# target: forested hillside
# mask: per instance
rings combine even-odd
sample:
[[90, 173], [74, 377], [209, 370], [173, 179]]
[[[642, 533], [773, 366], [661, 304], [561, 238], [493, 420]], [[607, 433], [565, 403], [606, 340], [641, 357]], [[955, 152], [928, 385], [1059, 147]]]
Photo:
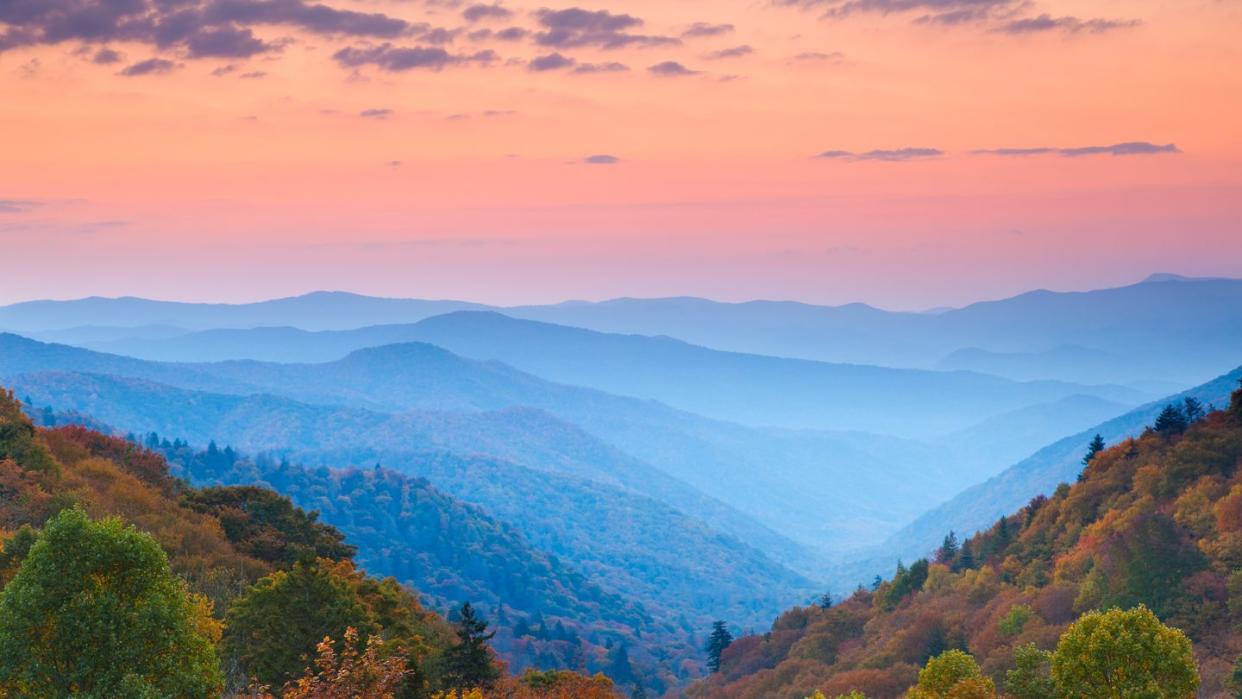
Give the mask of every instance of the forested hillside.
[[92, 696], [106, 697], [243, 695], [257, 699], [273, 691], [287, 698], [328, 696], [431, 697], [444, 690], [505, 687], [504, 696], [566, 696], [610, 695], [609, 682], [565, 674], [529, 675], [519, 680], [504, 679], [486, 644], [486, 624], [465, 606], [455, 626], [420, 604], [416, 593], [393, 580], [371, 577], [355, 567], [355, 549], [342, 534], [270, 490], [254, 487], [193, 489], [171, 476], [164, 458], [136, 444], [75, 425], [36, 429], [8, 391], [0, 394], [0, 694], [17, 697]]
[[1242, 689], [1242, 434], [1242, 392], [1238, 390], [1226, 410], [1204, 415], [1204, 406], [1195, 400], [1166, 406], [1149, 429], [1108, 449], [1091, 447], [1082, 477], [998, 520], [989, 530], [960, 542], [950, 533], [935, 557], [900, 565], [892, 578], [856, 592], [838, 604], [793, 609], [782, 615], [768, 632], [721, 644], [720, 671], [690, 691], [694, 697], [802, 699], [818, 691], [829, 698], [856, 690], [873, 699], [899, 696], [917, 683], [916, 697], [988, 697], [998, 688], [1019, 699], [1053, 696], [1114, 697], [1191, 697], [1197, 685], [1186, 644], [1186, 665], [1179, 664], [1180, 633], [1162, 629], [1140, 609], [1130, 614], [1090, 615], [1093, 610], [1146, 608], [1191, 639], [1204, 697], [1236, 696]]

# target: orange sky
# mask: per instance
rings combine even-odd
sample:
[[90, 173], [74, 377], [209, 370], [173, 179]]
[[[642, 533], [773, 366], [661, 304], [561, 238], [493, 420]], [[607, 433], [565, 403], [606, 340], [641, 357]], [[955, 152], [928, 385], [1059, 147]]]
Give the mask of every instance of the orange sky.
[[[508, 2], [472, 24], [466, 2], [329, 0], [330, 23], [311, 0], [179, 0], [177, 18], [169, 0], [112, 0], [132, 12], [101, 21], [96, 0], [14, 0], [0, 11], [0, 304], [34, 297], [131, 294], [170, 298], [240, 300], [330, 287], [401, 296], [455, 297], [503, 303], [634, 295], [696, 294], [725, 299], [791, 298], [830, 303], [862, 300], [897, 309], [952, 304], [1040, 287], [1081, 288], [1129, 281], [1155, 270], [1242, 275], [1242, 7], [1233, 1], [808, 0], [682, 0], [549, 4]], [[452, 57], [440, 69], [391, 63], [422, 47]], [[378, 13], [402, 28], [378, 33], [356, 25]], [[1004, 148], [1048, 148], [1051, 152], [1018, 156], [976, 152]], [[628, 70], [575, 72], [575, 67], [623, 64]], [[133, 76], [149, 58], [167, 61], [161, 69]], [[246, 33], [252, 44], [221, 42], [225, 33]], [[939, 154], [901, 157], [905, 148], [935, 149]], [[1093, 148], [1101, 152], [1071, 156], [1062, 149]], [[190, 28], [169, 39], [175, 20]], [[520, 39], [493, 38], [507, 27]]]

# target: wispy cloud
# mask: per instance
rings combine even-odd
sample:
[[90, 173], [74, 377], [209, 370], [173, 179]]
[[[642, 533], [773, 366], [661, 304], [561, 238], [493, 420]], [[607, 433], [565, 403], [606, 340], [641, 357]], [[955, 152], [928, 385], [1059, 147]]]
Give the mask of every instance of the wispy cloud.
[[388, 72], [399, 72], [417, 69], [438, 71], [450, 66], [472, 63], [479, 64], [489, 64], [499, 59], [494, 51], [487, 50], [469, 54], [454, 54], [441, 47], [427, 47], [423, 46], [401, 47], [386, 43], [373, 47], [346, 47], [333, 54], [333, 58], [342, 66], [355, 68], [369, 65], [373, 65]]
[[685, 29], [681, 34], [681, 38], [691, 38], [714, 37], [726, 35], [735, 31], [735, 25], [724, 23], [717, 24], [702, 22], [696, 22]]
[[934, 158], [944, 155], [944, 151], [935, 148], [919, 147], [907, 147], [896, 149], [878, 149], [861, 152], [857, 152], [841, 150], [830, 150], [819, 153], [816, 157], [822, 159], [831, 159], [857, 161], [879, 161], [896, 162]]
[[1138, 20], [1082, 19], [1072, 16], [1053, 17], [1047, 13], [1038, 16], [1011, 20], [1003, 23], [993, 29], [993, 31], [1014, 35], [1059, 31], [1069, 33], [1102, 33], [1110, 31], [1135, 27], [1142, 23]]
[[598, 154], [589, 156], [583, 159], [582, 163], [593, 165], [614, 165], [620, 163], [620, 159], [614, 155], [602, 154]]
[[1142, 155], [1171, 154], [1183, 152], [1174, 144], [1158, 144], [1138, 141], [1120, 143], [1109, 145], [1099, 145], [1075, 147], [1041, 147], [984, 149], [973, 151], [977, 154], [1012, 157], [1023, 157], [1043, 155], [1058, 155], [1064, 157], [1080, 157], [1098, 155], [1123, 156]]
[[157, 58], [153, 58], [135, 63], [121, 70], [118, 74], [123, 76], [132, 77], [167, 73], [173, 70], [177, 66], [174, 62], [169, 60]]
[[755, 53], [755, 49], [747, 44], [710, 52], [703, 55], [703, 58], [710, 60], [717, 60], [742, 57]]
[[359, 114], [360, 117], [371, 119], [386, 119], [393, 115], [393, 110], [388, 108], [372, 108], [361, 111]]

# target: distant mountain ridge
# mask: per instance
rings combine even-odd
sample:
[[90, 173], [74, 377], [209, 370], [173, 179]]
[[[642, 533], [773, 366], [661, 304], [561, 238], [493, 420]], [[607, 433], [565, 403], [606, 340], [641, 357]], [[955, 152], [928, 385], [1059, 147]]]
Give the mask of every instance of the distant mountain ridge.
[[514, 318], [493, 312], [462, 311], [433, 317], [411, 325], [379, 326], [350, 331], [309, 332], [291, 328], [205, 331], [167, 340], [96, 343], [95, 348], [157, 360], [202, 362], [257, 356], [269, 362], [338, 362], [397, 343], [428, 343], [475, 360], [497, 360], [518, 369], [555, 382], [593, 388], [620, 395], [657, 400], [684, 411], [754, 426], [865, 431], [924, 437], [965, 428], [992, 415], [1081, 393], [1134, 406], [1153, 397], [1131, 388], [1101, 385], [1068, 385], [1057, 382], [1025, 382], [1021, 385], [971, 372], [940, 372], [818, 362], [712, 350], [670, 338], [613, 334]]
[[[828, 306], [776, 301], [725, 303], [695, 298], [631, 299], [503, 308], [466, 302], [375, 298], [340, 292], [318, 292], [299, 297], [247, 304], [185, 304], [128, 298], [29, 302], [0, 308], [0, 327], [32, 334], [61, 331], [41, 339], [81, 341], [63, 332], [76, 326], [119, 326], [170, 325], [191, 330], [285, 325], [310, 330], [355, 329], [372, 325], [404, 324], [458, 310], [497, 310], [510, 316], [621, 334], [664, 335], [714, 349], [826, 361], [927, 369], [955, 351], [973, 347], [992, 353], [1039, 354], [1066, 345], [1085, 345], [1088, 350], [1118, 355], [1112, 375], [1099, 381], [1162, 380], [1194, 386], [1236, 363], [1232, 351], [1242, 340], [1242, 279], [1189, 278], [1162, 273], [1130, 286], [1081, 292], [1036, 291], [932, 314], [885, 311], [862, 304]], [[1079, 380], [1061, 373], [1063, 367], [1055, 362], [1034, 366], [1032, 378]]]

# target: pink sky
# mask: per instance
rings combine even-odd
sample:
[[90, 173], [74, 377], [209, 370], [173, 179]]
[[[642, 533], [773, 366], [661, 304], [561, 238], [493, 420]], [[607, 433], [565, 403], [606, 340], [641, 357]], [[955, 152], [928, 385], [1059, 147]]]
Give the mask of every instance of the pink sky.
[[[21, 0], [0, 11], [0, 302], [96, 294], [238, 301], [328, 288], [397, 296], [452, 297], [504, 304], [590, 298], [692, 294], [730, 300], [764, 297], [836, 303], [860, 300], [895, 309], [951, 305], [1039, 288], [1088, 288], [1131, 282], [1155, 270], [1242, 277], [1242, 4], [1217, 0], [1177, 3], [1142, 0], [709, 0], [539, 3], [505, 2], [500, 10], [442, 1], [327, 0], [325, 12], [309, 0], [189, 0], [183, 17], [151, 6], [101, 19], [96, 0]], [[1049, 148], [1020, 156], [978, 150]]]

